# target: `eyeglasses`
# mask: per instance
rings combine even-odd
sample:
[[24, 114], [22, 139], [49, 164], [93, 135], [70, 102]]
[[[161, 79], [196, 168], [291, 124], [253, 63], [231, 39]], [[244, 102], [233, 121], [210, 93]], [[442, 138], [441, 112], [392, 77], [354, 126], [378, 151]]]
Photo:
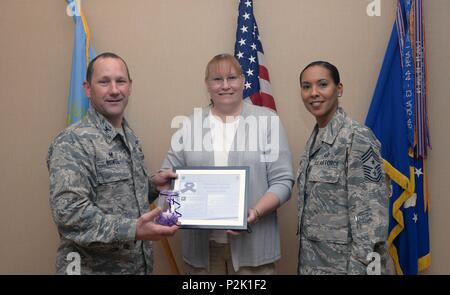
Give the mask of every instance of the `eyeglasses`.
[[211, 85], [216, 86], [220, 86], [224, 85], [224, 83], [226, 80], [228, 84], [234, 84], [234, 85], [238, 83], [240, 78], [242, 75], [237, 76], [233, 75], [226, 77], [214, 77], [210, 79], [208, 79], [208, 83]]

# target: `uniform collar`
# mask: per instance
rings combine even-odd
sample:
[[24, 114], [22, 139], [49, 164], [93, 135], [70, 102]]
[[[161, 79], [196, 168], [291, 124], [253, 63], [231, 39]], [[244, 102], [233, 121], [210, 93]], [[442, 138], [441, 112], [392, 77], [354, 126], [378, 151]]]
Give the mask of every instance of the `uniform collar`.
[[[110, 143], [119, 133], [113, 125], [101, 114], [97, 111], [91, 106], [90, 105], [87, 116], [89, 120], [99, 129], [101, 133], [103, 133], [108, 143]], [[124, 117], [122, 124], [124, 132], [125, 132], [128, 127], [128, 124]]]
[[[323, 136], [322, 141], [330, 145], [333, 144], [338, 134], [344, 123], [347, 116], [344, 110], [340, 107], [338, 107], [331, 120], [327, 125], [325, 128], [326, 128], [325, 132]], [[315, 128], [319, 128], [318, 127], [317, 123]]]

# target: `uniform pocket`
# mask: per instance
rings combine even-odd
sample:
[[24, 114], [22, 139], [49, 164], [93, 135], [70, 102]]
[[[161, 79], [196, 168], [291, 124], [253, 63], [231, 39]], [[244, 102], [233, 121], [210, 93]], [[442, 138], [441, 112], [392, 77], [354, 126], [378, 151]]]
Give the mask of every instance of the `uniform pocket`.
[[346, 274], [351, 250], [351, 238], [349, 234], [348, 219], [345, 215], [327, 214], [313, 216], [312, 220], [305, 220], [302, 227], [300, 256], [301, 272], [305, 273], [326, 274]]
[[131, 178], [131, 172], [129, 166], [125, 163], [121, 163], [116, 165], [108, 166], [104, 167], [103, 163], [99, 163], [95, 165], [97, 166], [98, 183], [102, 184], [106, 184], [119, 181], [125, 180]]
[[326, 214], [317, 216], [311, 221], [304, 221], [303, 229], [305, 237], [310, 240], [317, 241], [330, 242], [338, 244], [346, 244], [350, 243], [351, 239], [349, 232], [349, 225], [347, 216], [333, 215]]
[[333, 183], [337, 183], [339, 179], [340, 173], [341, 171], [337, 168], [321, 167], [313, 166], [310, 171], [309, 174], [309, 181], [316, 182]]

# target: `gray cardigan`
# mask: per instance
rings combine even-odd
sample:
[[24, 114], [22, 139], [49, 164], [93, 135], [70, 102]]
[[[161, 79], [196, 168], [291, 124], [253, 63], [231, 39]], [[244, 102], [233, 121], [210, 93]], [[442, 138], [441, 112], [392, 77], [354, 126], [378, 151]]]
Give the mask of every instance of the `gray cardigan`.
[[[283, 126], [276, 113], [267, 108], [244, 103], [239, 124], [233, 144], [229, 153], [228, 166], [250, 166], [248, 208], [253, 207], [266, 192], [272, 192], [278, 196], [281, 205], [289, 200], [294, 182], [291, 153]], [[252, 226], [252, 233], [243, 232], [238, 236], [229, 236], [229, 241], [231, 248], [233, 266], [236, 272], [242, 266], [257, 266], [274, 262], [280, 258], [280, 237], [276, 211], [266, 215], [257, 223]], [[181, 137], [177, 142], [183, 146], [179, 152], [171, 146], [161, 168], [167, 168], [187, 166], [214, 166], [214, 152], [204, 147], [199, 151], [194, 151], [194, 138], [195, 130], [191, 134], [190, 143]], [[184, 260], [193, 267], [209, 268], [209, 230], [183, 230], [183, 238], [182, 251]], [[210, 131], [208, 117], [211, 107], [202, 108], [201, 115], [203, 136]], [[252, 142], [252, 131], [249, 127], [251, 120], [263, 123], [258, 125], [257, 150]], [[200, 116], [194, 112], [189, 118], [193, 123], [194, 117], [198, 120]], [[199, 126], [199, 122], [191, 124]], [[243, 137], [243, 129], [246, 133]], [[241, 144], [245, 142], [245, 147]]]

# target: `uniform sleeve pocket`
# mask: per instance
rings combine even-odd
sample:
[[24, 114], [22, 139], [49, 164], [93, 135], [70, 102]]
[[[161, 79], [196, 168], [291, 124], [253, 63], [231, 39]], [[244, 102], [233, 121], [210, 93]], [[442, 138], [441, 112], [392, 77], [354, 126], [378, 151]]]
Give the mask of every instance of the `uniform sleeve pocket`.
[[131, 172], [129, 166], [125, 163], [120, 163], [122, 164], [115, 165], [109, 166], [111, 167], [106, 167], [102, 165], [97, 165], [98, 180], [100, 184], [104, 184], [114, 182], [125, 180], [131, 178]]
[[309, 174], [309, 181], [317, 182], [332, 183], [337, 183], [339, 179], [340, 171], [338, 168], [321, 167], [313, 166], [310, 171]]

